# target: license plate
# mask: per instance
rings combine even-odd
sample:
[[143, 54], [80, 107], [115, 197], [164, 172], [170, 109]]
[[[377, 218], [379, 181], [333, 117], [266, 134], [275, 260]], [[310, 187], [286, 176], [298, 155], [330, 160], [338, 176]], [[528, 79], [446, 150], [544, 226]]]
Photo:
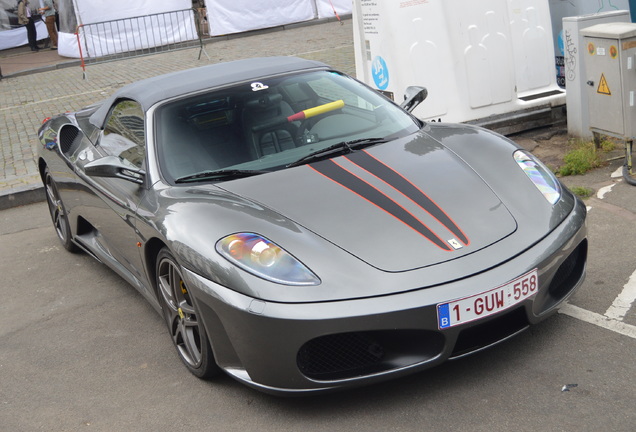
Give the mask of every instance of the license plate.
[[498, 287], [482, 293], [445, 303], [441, 303], [437, 305], [439, 330], [459, 325], [489, 316], [511, 307], [530, 297], [536, 293], [538, 289], [538, 283], [537, 268], [505, 284]]

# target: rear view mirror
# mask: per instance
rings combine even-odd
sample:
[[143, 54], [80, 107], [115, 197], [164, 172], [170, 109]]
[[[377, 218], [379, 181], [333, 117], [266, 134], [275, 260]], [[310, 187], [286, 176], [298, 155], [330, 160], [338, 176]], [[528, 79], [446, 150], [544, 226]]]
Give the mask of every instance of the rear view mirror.
[[101, 177], [107, 177], [118, 178], [140, 184], [142, 184], [145, 171], [135, 167], [130, 164], [125, 164], [122, 160], [115, 156], [107, 156], [88, 163], [84, 167], [85, 173], [90, 176]]
[[408, 112], [412, 112], [419, 104], [425, 100], [428, 94], [427, 89], [423, 87], [417, 86], [409, 86], [406, 90], [404, 96], [404, 101], [399, 105]]

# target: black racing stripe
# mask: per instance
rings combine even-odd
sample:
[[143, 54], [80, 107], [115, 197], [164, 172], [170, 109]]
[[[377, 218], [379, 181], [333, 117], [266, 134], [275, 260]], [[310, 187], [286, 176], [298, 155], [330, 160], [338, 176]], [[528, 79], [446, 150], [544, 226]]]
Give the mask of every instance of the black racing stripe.
[[453, 250], [443, 241], [425, 225], [402, 207], [371, 185], [346, 170], [331, 160], [327, 160], [311, 164], [309, 165], [316, 171], [384, 210], [421, 234], [439, 247], [447, 251]]
[[468, 245], [469, 241], [467, 237], [463, 232], [437, 204], [433, 201], [423, 192], [404, 177], [393, 169], [372, 156], [365, 151], [361, 151], [346, 157], [352, 162], [379, 178], [410, 199], [436, 219], [465, 244], [463, 245]]

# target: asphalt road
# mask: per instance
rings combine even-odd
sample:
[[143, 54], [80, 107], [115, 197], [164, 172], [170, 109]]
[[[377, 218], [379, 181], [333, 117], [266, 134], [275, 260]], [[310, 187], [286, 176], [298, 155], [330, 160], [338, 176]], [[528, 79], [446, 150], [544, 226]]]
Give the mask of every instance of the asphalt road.
[[[572, 185], [591, 185], [603, 193], [589, 200], [590, 255], [587, 281], [571, 301], [566, 314], [561, 313], [509, 341], [484, 352], [406, 378], [379, 385], [334, 394], [295, 399], [274, 397], [256, 392], [223, 375], [209, 383], [192, 377], [179, 361], [161, 318], [135, 290], [103, 265], [84, 254], [69, 254], [58, 243], [44, 202], [0, 211], [0, 272], [4, 281], [0, 289], [0, 431], [180, 431], [184, 430], [229, 431], [561, 431], [635, 431], [636, 419], [636, 309], [628, 279], [636, 277], [635, 252], [636, 188], [608, 177], [616, 165], [578, 178], [566, 179]], [[612, 320], [606, 315], [618, 298], [627, 303]]]

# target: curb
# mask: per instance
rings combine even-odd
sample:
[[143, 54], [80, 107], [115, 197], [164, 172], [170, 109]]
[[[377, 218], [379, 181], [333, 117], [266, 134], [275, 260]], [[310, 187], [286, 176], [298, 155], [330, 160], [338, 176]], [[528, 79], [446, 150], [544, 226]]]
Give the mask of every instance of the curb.
[[41, 202], [45, 200], [45, 193], [43, 185], [28, 185], [14, 188], [4, 191], [0, 195], [0, 210], [3, 210], [15, 207]]
[[24, 70], [13, 73], [12, 74], [4, 75], [0, 79], [14, 78], [15, 77], [30, 75], [35, 73], [51, 71], [70, 67], [81, 66], [81, 60], [70, 60], [52, 65], [38, 67]]

